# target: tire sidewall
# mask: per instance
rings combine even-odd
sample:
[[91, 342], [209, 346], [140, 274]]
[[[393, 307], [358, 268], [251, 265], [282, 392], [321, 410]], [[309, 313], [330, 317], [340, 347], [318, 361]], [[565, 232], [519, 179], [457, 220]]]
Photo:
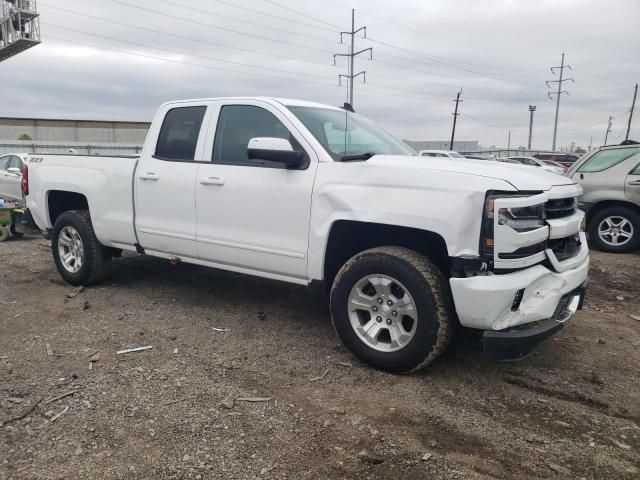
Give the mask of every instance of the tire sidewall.
[[[400, 258], [382, 253], [363, 253], [349, 262], [349, 267], [338, 275], [331, 292], [330, 306], [335, 330], [346, 346], [359, 359], [377, 368], [396, 373], [407, 372], [419, 366], [433, 349], [438, 341], [438, 332], [440, 325], [437, 316], [437, 306], [431, 288], [424, 276], [409, 263]], [[366, 345], [358, 336], [351, 325], [348, 306], [350, 293], [354, 285], [366, 275], [383, 274], [391, 277], [402, 283], [409, 291], [416, 305], [417, 317], [416, 332], [410, 342], [403, 348], [394, 352], [381, 352]]]
[[[640, 214], [626, 207], [610, 207], [604, 209], [597, 213], [590, 219], [588, 227], [589, 238], [591, 242], [598, 250], [615, 253], [624, 253], [632, 251], [640, 247]], [[634, 231], [632, 239], [624, 245], [618, 247], [606, 244], [600, 237], [598, 230], [600, 224], [606, 217], [619, 216], [627, 219], [632, 223]]]
[[[91, 266], [93, 262], [94, 249], [91, 244], [93, 236], [89, 230], [91, 228], [77, 213], [71, 212], [65, 212], [59, 216], [55, 223], [51, 237], [52, 245], [52, 252], [55, 264], [60, 274], [67, 283], [76, 286], [84, 285], [88, 281], [91, 274]], [[78, 233], [83, 243], [83, 251], [84, 255], [83, 264], [79, 271], [75, 273], [69, 272], [63, 265], [58, 252], [58, 240], [60, 232], [66, 226], [73, 227]]]

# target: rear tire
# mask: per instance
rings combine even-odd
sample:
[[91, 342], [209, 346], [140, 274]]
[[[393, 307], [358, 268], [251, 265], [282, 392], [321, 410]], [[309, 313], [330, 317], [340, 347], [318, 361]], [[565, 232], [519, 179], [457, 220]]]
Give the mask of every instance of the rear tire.
[[427, 257], [415, 251], [401, 247], [380, 247], [364, 251], [351, 258], [336, 275], [331, 292], [331, 313], [335, 330], [346, 346], [356, 357], [376, 368], [394, 373], [406, 373], [426, 367], [445, 350], [453, 334], [454, 314], [450, 291], [444, 275]]
[[62, 278], [68, 283], [75, 286], [96, 284], [101, 281], [110, 271], [110, 257], [106, 248], [100, 244], [95, 235], [90, 218], [89, 212], [85, 210], [73, 210], [62, 213], [55, 222], [52, 234], [52, 253], [57, 268]]
[[615, 206], [602, 209], [592, 216], [588, 223], [589, 240], [594, 247], [602, 251], [616, 253], [626, 253], [640, 248], [640, 214], [630, 208], [622, 206], [617, 207]]

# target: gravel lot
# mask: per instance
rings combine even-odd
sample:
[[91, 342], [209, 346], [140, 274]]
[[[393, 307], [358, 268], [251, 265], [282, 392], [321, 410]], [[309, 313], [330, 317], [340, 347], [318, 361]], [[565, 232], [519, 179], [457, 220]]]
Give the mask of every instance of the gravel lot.
[[[57, 276], [46, 240], [32, 237], [0, 243], [0, 450], [0, 478], [58, 479], [62, 478], [389, 479], [553, 478], [640, 479], [640, 256], [593, 253], [590, 288], [585, 309], [561, 332], [523, 363], [506, 365], [487, 362], [473, 345], [458, 341], [449, 353], [419, 375], [396, 376], [375, 371], [357, 362], [340, 344], [333, 331], [324, 297], [301, 287], [148, 258], [129, 255], [116, 261], [117, 269], [105, 284], [76, 293]], [[119, 349], [151, 345], [153, 350], [117, 355]]]

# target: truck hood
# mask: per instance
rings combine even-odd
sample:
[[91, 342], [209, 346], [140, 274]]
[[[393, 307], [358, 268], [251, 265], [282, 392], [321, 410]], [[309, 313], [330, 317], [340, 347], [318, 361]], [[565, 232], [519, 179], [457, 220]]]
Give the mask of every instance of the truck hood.
[[493, 161], [431, 157], [384, 155], [375, 155], [365, 162], [372, 165], [414, 169], [420, 169], [444, 171], [490, 178], [506, 181], [518, 190], [527, 191], [546, 191], [555, 186], [566, 185], [571, 185], [575, 183], [571, 178], [547, 171], [530, 167]]

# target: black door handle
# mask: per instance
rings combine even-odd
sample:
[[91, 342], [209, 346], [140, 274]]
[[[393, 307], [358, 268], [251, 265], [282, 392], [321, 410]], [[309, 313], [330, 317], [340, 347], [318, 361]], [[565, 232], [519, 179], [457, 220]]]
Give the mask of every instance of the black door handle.
[[580, 179], [583, 180], [584, 180], [584, 174], [581, 173], [580, 175]]

